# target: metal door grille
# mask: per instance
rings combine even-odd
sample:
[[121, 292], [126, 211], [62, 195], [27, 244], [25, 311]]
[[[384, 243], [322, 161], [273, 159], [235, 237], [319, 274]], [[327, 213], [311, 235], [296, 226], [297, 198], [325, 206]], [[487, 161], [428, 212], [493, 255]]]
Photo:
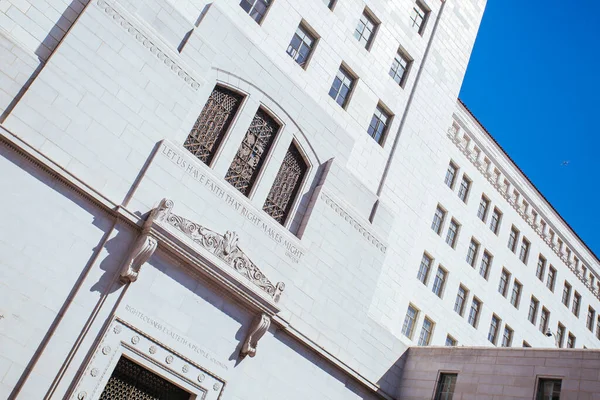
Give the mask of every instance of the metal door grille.
[[222, 87], [216, 86], [209, 98], [186, 140], [185, 139], [184, 147], [206, 164], [210, 164], [220, 144], [237, 112], [243, 98], [243, 96]]
[[245, 195], [248, 196], [261, 168], [265, 158], [273, 142], [280, 125], [263, 110], [259, 109], [254, 117], [248, 130], [226, 175], [225, 179], [238, 190]]
[[295, 145], [292, 143], [285, 156], [272, 187], [262, 209], [280, 223], [284, 224], [292, 206], [301, 184], [307, 169], [307, 165]]
[[121, 357], [106, 386], [99, 400], [189, 400], [191, 395], [178, 387], [130, 360], [124, 357]]

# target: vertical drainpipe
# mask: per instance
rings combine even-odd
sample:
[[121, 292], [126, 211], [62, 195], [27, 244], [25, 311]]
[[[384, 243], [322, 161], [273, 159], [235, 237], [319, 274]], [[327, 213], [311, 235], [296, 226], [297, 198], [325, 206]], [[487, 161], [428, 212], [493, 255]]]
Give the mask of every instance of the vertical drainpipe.
[[376, 194], [377, 194], [377, 199], [373, 207], [371, 214], [369, 218], [370, 222], [374, 221], [378, 208], [382, 192], [388, 177], [389, 170], [394, 159], [399, 141], [403, 131], [407, 117], [410, 111], [414, 97], [419, 85], [421, 76], [423, 72], [432, 45], [447, 2], [449, 0], [441, 0], [442, 4], [441, 5], [428, 42], [413, 86], [403, 113], [402, 118], [383, 172], [379, 184]]

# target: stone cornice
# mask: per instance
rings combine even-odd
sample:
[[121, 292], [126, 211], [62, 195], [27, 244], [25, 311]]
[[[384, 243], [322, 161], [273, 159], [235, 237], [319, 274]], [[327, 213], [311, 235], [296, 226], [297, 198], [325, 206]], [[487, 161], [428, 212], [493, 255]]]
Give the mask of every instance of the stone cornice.
[[[579, 269], [580, 265], [575, 262], [575, 256], [583, 266], [584, 257], [579, 255], [564, 237], [560, 235], [551, 220], [543, 213], [539, 207], [534, 206], [528, 197], [526, 207], [522, 201], [524, 196], [524, 190], [514, 184], [514, 180], [507, 175], [504, 168], [494, 161], [495, 157], [485, 151], [483, 147], [468, 129], [457, 120], [448, 130], [447, 136], [485, 178], [501, 195], [523, 220], [527, 224], [534, 230], [551, 251], [555, 253], [559, 258], [590, 291], [600, 301], [600, 291], [590, 283], [590, 280], [585, 277]], [[589, 272], [596, 277], [596, 281], [600, 284], [600, 277], [590, 263], [586, 263]]]
[[327, 205], [342, 218], [363, 236], [369, 242], [383, 253], [385, 254], [387, 250], [387, 245], [372, 231], [371, 224], [367, 221], [356, 215], [353, 215], [349, 212], [347, 207], [342, 204], [342, 202], [333, 195], [322, 188], [320, 195], [321, 198], [324, 202]]
[[130, 15], [127, 11], [117, 4], [107, 0], [96, 0], [95, 4], [101, 9], [116, 23], [132, 36], [158, 59], [164, 63], [167, 67], [190, 87], [196, 92], [202, 84], [201, 80], [192, 76], [191, 69], [185, 65], [174, 52], [169, 50], [166, 44], [162, 43], [159, 39], [154, 37], [144, 29], [141, 23], [137, 22], [136, 18]]

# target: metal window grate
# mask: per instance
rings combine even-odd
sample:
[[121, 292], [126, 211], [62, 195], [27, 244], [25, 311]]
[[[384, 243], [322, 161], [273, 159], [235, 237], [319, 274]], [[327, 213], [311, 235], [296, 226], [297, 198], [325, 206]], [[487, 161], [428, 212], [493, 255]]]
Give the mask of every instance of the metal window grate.
[[121, 357], [100, 397], [100, 400], [190, 400], [190, 394], [182, 389], [164, 379], [130, 360], [124, 357]]
[[265, 111], [259, 109], [254, 117], [248, 130], [229, 169], [226, 174], [225, 179], [233, 186], [243, 194], [248, 196], [262, 166], [276, 135], [280, 127]]
[[206, 164], [210, 164], [223, 138], [235, 116], [243, 98], [243, 96], [222, 87], [217, 86], [213, 91], [193, 127], [184, 144], [185, 148]]
[[287, 152], [263, 207], [263, 210], [281, 224], [284, 224], [293, 204], [294, 200], [297, 195], [308, 167], [296, 146], [292, 143]]

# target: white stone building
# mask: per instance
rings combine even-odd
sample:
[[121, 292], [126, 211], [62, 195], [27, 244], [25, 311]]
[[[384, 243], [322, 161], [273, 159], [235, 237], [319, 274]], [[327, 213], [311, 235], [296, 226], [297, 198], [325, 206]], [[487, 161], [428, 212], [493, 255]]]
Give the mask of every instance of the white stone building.
[[[600, 265], [593, 254], [457, 98], [487, 0], [215, 0], [0, 0], [0, 173], [4, 214], [0, 231], [0, 398], [19, 399], [361, 399], [442, 398], [452, 389], [466, 398], [530, 398], [563, 380], [561, 398], [590, 398], [597, 390], [600, 352], [523, 350], [521, 346], [597, 348], [600, 341]], [[475, 346], [520, 348], [503, 351]]]

